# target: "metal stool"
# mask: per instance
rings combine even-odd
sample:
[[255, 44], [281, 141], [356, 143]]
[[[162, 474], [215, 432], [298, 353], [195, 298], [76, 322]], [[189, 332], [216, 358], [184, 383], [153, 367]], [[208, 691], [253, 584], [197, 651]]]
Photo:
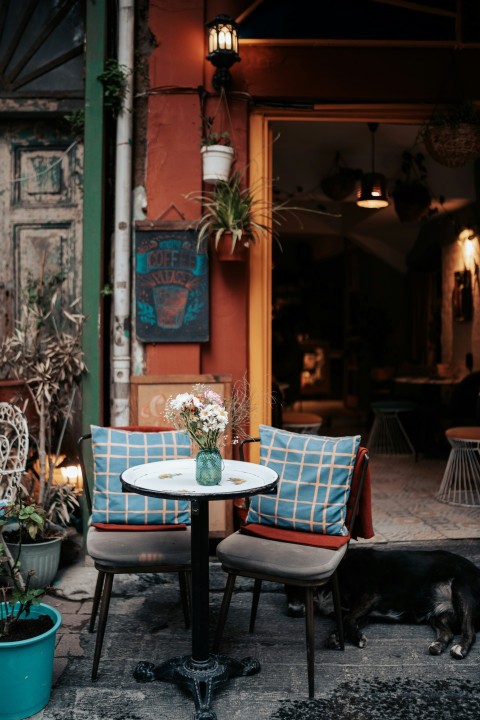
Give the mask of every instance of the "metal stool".
[[305, 434], [310, 434], [317, 435], [322, 424], [323, 420], [319, 414], [296, 411], [284, 411], [282, 419], [282, 428], [289, 431]]
[[449, 504], [467, 506], [471, 507], [480, 505], [480, 427], [455, 427], [447, 430], [445, 434], [451, 446], [448, 461], [436, 499]]
[[404, 401], [385, 401], [372, 403], [371, 407], [374, 413], [374, 419], [367, 443], [367, 446], [371, 455], [377, 454], [382, 455], [408, 455], [416, 457], [416, 451], [400, 419], [399, 414], [406, 412], [411, 412], [417, 408], [416, 403]]

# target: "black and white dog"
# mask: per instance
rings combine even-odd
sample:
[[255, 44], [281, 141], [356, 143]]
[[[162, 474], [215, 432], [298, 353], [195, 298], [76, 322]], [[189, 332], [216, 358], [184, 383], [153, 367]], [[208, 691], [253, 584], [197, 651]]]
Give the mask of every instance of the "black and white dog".
[[[429, 623], [435, 630], [436, 638], [429, 646], [430, 655], [440, 655], [459, 633], [459, 640], [452, 645], [450, 653], [453, 658], [462, 659], [467, 655], [476, 638], [476, 630], [480, 628], [480, 570], [470, 561], [456, 554], [445, 551], [384, 550], [369, 548], [351, 548], [338, 570], [341, 599], [344, 612], [344, 630], [346, 638], [359, 647], [365, 647], [366, 638], [361, 629], [369, 617], [374, 616], [408, 622]], [[339, 647], [338, 636], [334, 632], [329, 640], [329, 647]], [[317, 599], [320, 611], [325, 597], [320, 589]]]

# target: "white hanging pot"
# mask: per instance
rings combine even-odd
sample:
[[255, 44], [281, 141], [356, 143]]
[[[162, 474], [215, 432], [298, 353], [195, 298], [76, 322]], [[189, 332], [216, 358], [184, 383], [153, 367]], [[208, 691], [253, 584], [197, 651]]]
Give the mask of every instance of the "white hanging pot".
[[226, 181], [229, 179], [231, 168], [234, 158], [234, 148], [230, 146], [220, 145], [206, 145], [201, 147], [203, 170], [203, 179], [205, 183], [210, 183], [214, 184], [220, 181]]

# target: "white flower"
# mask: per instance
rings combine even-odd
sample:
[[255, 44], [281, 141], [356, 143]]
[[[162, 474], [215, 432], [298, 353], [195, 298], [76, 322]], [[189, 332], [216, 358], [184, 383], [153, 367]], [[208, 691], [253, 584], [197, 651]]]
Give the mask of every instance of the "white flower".
[[191, 406], [200, 407], [201, 404], [198, 398], [194, 395], [190, 393], [183, 393], [178, 395], [174, 398], [168, 398], [168, 404], [175, 410], [182, 411]]

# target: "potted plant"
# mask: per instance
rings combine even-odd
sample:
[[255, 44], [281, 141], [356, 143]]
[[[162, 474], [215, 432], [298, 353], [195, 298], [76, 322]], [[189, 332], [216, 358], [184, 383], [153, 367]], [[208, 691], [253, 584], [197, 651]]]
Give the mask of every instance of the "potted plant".
[[213, 118], [205, 118], [203, 124], [204, 131], [203, 133], [201, 146], [203, 177], [203, 182], [211, 184], [215, 184], [220, 181], [227, 181], [230, 175], [235, 153], [231, 143], [230, 135], [227, 131], [219, 132], [213, 131], [212, 127], [213, 123]]
[[[65, 534], [64, 528], [47, 520], [44, 508], [29, 499], [22, 499], [22, 489], [18, 487], [16, 498], [5, 505], [3, 516], [4, 520], [3, 537], [7, 547], [14, 561], [19, 564], [21, 574], [25, 583], [29, 577], [30, 587], [35, 589], [50, 585], [57, 573], [60, 559], [61, 542]], [[30, 577], [31, 572], [35, 573]]]
[[0, 366], [13, 378], [25, 383], [37, 420], [34, 426], [29, 426], [30, 437], [34, 440], [38, 457], [37, 474], [38, 480], [34, 495], [37, 503], [48, 511], [53, 485], [53, 478], [58, 462], [68, 423], [72, 415], [77, 387], [81, 377], [86, 372], [81, 341], [85, 316], [77, 311], [78, 300], [68, 303], [61, 300], [60, 291], [65, 279], [62, 275], [42, 276], [37, 280], [29, 277], [22, 300], [19, 319], [12, 334], [4, 338], [0, 346]]
[[422, 132], [426, 150], [433, 159], [439, 163], [448, 167], [455, 168], [463, 166], [480, 155], [480, 111], [471, 100], [448, 104], [435, 110]]
[[61, 625], [61, 614], [52, 606], [40, 602], [45, 593], [45, 588], [32, 588], [33, 571], [28, 572], [24, 579], [19, 570], [19, 561], [13, 559], [3, 539], [2, 528], [6, 521], [2, 507], [0, 517], [0, 665], [2, 669], [0, 676], [0, 696], [2, 700], [2, 720], [22, 720], [42, 710], [50, 699], [57, 628]]
[[337, 216], [322, 210], [317, 210], [290, 205], [288, 200], [276, 203], [270, 203], [255, 197], [255, 193], [247, 186], [242, 186], [242, 179], [240, 173], [234, 173], [228, 181], [221, 181], [211, 190], [199, 194], [191, 193], [186, 197], [201, 203], [203, 207], [203, 213], [197, 225], [198, 233], [197, 250], [202, 252], [208, 239], [211, 237], [220, 260], [244, 260], [249, 246], [272, 233], [278, 243], [278, 229], [290, 214], [295, 218], [298, 211]]
[[[66, 527], [79, 505], [74, 488], [65, 481], [55, 484], [59, 463], [65, 457], [61, 453], [67, 427], [73, 412], [73, 405], [79, 379], [86, 370], [81, 343], [81, 335], [85, 317], [76, 311], [76, 301], [62, 307], [60, 295], [63, 280], [62, 276], [50, 276], [35, 280], [29, 278], [24, 292], [19, 319], [13, 333], [0, 343], [0, 365], [8, 370], [11, 376], [24, 382], [28, 392], [30, 405], [34, 410], [34, 421], [29, 421], [30, 449], [30, 461], [8, 518], [17, 522], [20, 535], [12, 542], [22, 541], [18, 549], [23, 548], [23, 567], [36, 570], [33, 585], [49, 584], [56, 574], [60, 560], [61, 540], [67, 537]], [[36, 532], [32, 532], [39, 515], [42, 521]]]
[[322, 189], [325, 195], [329, 198], [336, 201], [342, 201], [352, 194], [355, 188], [356, 181], [361, 178], [361, 170], [351, 168], [347, 167], [338, 151], [337, 150], [333, 164], [327, 175], [320, 183]]
[[427, 171], [424, 154], [417, 152], [403, 151], [400, 175], [396, 180], [392, 195], [394, 202], [395, 211], [401, 222], [416, 222], [428, 213], [432, 197], [427, 184]]

